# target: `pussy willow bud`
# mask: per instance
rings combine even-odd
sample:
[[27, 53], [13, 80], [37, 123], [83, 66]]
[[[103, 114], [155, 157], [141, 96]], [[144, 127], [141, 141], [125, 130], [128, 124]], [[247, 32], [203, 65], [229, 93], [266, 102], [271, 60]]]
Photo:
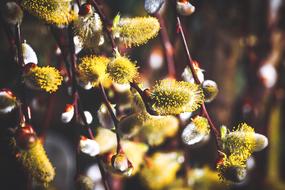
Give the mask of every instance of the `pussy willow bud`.
[[23, 58], [24, 64], [35, 63], [33, 64], [38, 64], [38, 61], [37, 56], [35, 52], [30, 45], [25, 42], [23, 43], [22, 44]]
[[[92, 9], [88, 3], [80, 8], [80, 10], [79, 14], [81, 14], [78, 19], [74, 22], [74, 31], [75, 35], [77, 35], [83, 47], [88, 48], [96, 48], [99, 46], [103, 44], [104, 40], [102, 29], [103, 29], [101, 20], [98, 14], [92, 10]], [[103, 38], [103, 43], [102, 41]]]
[[126, 57], [124, 56], [122, 56], [117, 52], [114, 58], [108, 63], [107, 68], [107, 72], [110, 79], [115, 82], [121, 84], [125, 84], [133, 81], [134, 78], [138, 76], [138, 73], [136, 65]]
[[37, 17], [45, 22], [50, 24], [61, 25], [66, 25], [77, 18], [77, 14], [72, 10], [70, 4], [71, 0], [63, 0], [65, 1], [59, 0], [23, 0], [21, 3], [22, 7], [31, 14]]
[[79, 122], [80, 122], [81, 125], [85, 125], [85, 121], [88, 125], [92, 123], [93, 119], [93, 118], [92, 114], [88, 111], [84, 111], [83, 114], [84, 112], [84, 117], [86, 118], [80, 118]]
[[199, 116], [198, 116], [194, 118], [190, 124], [185, 127], [181, 135], [182, 139], [183, 142], [188, 145], [192, 145], [199, 142], [209, 135], [210, 129], [210, 127], [207, 119], [203, 117]]
[[161, 115], [166, 115], [179, 114], [185, 112], [192, 112], [198, 109], [204, 100], [204, 97], [202, 91], [198, 85], [188, 82], [165, 79], [158, 82], [156, 84], [151, 90], [152, 109]]
[[181, 1], [177, 1], [176, 8], [178, 13], [181, 15], [187, 16], [193, 14], [195, 11], [195, 7], [189, 2], [185, 1], [179, 2]]
[[65, 110], [61, 115], [61, 121], [64, 123], [69, 123], [72, 119], [74, 115], [74, 106], [71, 104], [67, 104], [65, 108]]
[[13, 2], [7, 2], [4, 6], [2, 10], [1, 8], [1, 13], [3, 17], [6, 22], [13, 25], [20, 24], [21, 24], [23, 16], [23, 12], [21, 8], [17, 3]]
[[101, 56], [87, 56], [80, 59], [80, 63], [78, 67], [79, 76], [80, 80], [86, 83], [90, 82], [94, 88], [95, 87], [98, 86], [99, 82], [101, 82], [106, 79], [107, 75], [106, 73], [107, 65], [110, 61], [107, 57]]
[[0, 114], [5, 114], [9, 113], [16, 108], [17, 104], [17, 102], [16, 98], [12, 92], [8, 89], [1, 89], [0, 92]]
[[205, 98], [205, 102], [209, 102], [213, 101], [216, 97], [218, 93], [219, 89], [218, 91], [218, 87], [216, 83], [217, 82], [215, 82], [211, 80], [206, 80], [202, 82], [202, 87], [204, 94]]
[[80, 150], [84, 153], [91, 156], [92, 157], [94, 157], [100, 153], [100, 147], [98, 143], [94, 140], [89, 139], [85, 137], [81, 137], [80, 142]]
[[147, 13], [148, 12], [149, 14], [153, 14], [159, 11], [163, 4], [164, 4], [165, 0], [145, 0], [144, 7]]
[[[195, 83], [195, 81], [191, 71], [190, 67], [187, 66], [184, 70], [182, 74], [182, 78], [186, 81], [188, 82]], [[193, 61], [194, 65], [194, 68], [197, 76], [200, 82], [203, 82], [204, 80], [204, 70], [199, 67], [199, 63], [197, 61]]]
[[40, 89], [50, 93], [57, 91], [58, 87], [61, 85], [63, 78], [58, 70], [54, 68], [49, 66], [41, 67], [35, 66], [30, 69], [25, 73], [24, 74], [24, 81], [27, 86], [32, 88], [35, 89]]
[[119, 38], [124, 44], [124, 45], [128, 47], [137, 46], [144, 44], [151, 39], [155, 37], [158, 33], [160, 29], [160, 25], [157, 19], [153, 17], [137, 17], [133, 18], [127, 18], [115, 19], [115, 21], [113, 24], [113, 30], [114, 36]]
[[267, 147], [268, 145], [268, 138], [265, 136], [261, 134], [255, 133], [254, 137], [255, 139], [255, 146], [254, 151], [260, 151]]
[[112, 161], [112, 165], [115, 170], [116, 171], [123, 174], [127, 176], [130, 176], [132, 174], [133, 168], [132, 164], [131, 163], [128, 159], [126, 155], [127, 154], [120, 152], [122, 153], [119, 153], [113, 156], [111, 160]]

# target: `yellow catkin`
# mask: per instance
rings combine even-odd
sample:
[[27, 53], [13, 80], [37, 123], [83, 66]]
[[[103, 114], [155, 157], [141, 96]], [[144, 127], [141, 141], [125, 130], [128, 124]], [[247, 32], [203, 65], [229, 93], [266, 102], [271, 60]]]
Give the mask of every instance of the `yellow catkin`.
[[54, 179], [55, 175], [55, 171], [52, 165], [47, 156], [42, 144], [41, 144], [40, 140], [37, 140], [33, 146], [30, 149], [26, 150], [22, 150], [20, 153], [19, 161], [21, 162], [24, 167], [32, 177], [32, 178], [41, 183], [44, 185], [47, 185]]
[[162, 189], [167, 186], [173, 183], [176, 179], [176, 174], [179, 169], [181, 165], [180, 159], [181, 157], [181, 153], [177, 152], [172, 152], [164, 153], [158, 152], [151, 156], [148, 160], [148, 161], [141, 170], [139, 174], [142, 181], [148, 188], [149, 189], [155, 190]]
[[32, 68], [24, 75], [24, 79], [27, 83], [36, 88], [38, 88], [50, 93], [57, 91], [59, 86], [61, 85], [63, 78], [58, 70], [53, 67], [47, 66], [43, 67], [39, 67], [35, 66], [37, 67]]
[[229, 133], [226, 137], [224, 141], [226, 151], [229, 151], [230, 154], [239, 154], [243, 159], [244, 160], [248, 159], [254, 150], [255, 146], [255, 140], [254, 133], [255, 135], [254, 129], [245, 123], [241, 124], [233, 131]]
[[110, 60], [106, 57], [102, 56], [86, 56], [88, 57], [83, 57], [80, 61], [80, 63], [78, 67], [79, 75], [81, 80], [86, 83], [91, 82], [92, 86], [94, 87], [98, 85], [100, 83], [98, 82], [103, 82], [106, 77], [107, 77], [106, 72], [107, 65]]
[[115, 82], [121, 84], [126, 84], [133, 81], [134, 78], [138, 76], [138, 73], [136, 65], [126, 57], [124, 56], [122, 56], [118, 53], [116, 53], [116, 55], [114, 59], [107, 65], [107, 72], [110, 79]]
[[225, 151], [223, 159], [218, 163], [217, 168], [219, 172], [221, 179], [224, 179], [224, 175], [225, 171], [229, 168], [241, 168], [245, 169], [247, 160], [250, 157], [254, 150], [255, 146], [255, 140], [254, 133], [255, 135], [254, 129], [245, 123], [241, 123], [237, 128], [225, 135], [223, 142], [224, 149]]
[[118, 26], [114, 26], [113, 30], [115, 34], [115, 36], [119, 36], [120, 40], [128, 47], [137, 46], [141, 45], [145, 43], [156, 36], [158, 33], [160, 29], [160, 25], [157, 19], [153, 17], [137, 17], [133, 18], [122, 18], [117, 25]]
[[179, 127], [179, 123], [176, 117], [172, 116], [152, 116], [144, 122], [139, 134], [142, 139], [143, 140], [148, 144], [152, 146], [157, 146], [161, 144], [165, 141], [165, 139], [169, 137], [173, 137], [177, 132]]
[[66, 25], [77, 18], [77, 14], [73, 11], [72, 12], [70, 4], [71, 0], [23, 0], [21, 4], [24, 9], [26, 10], [31, 14], [37, 17], [45, 22], [50, 24], [61, 25]]
[[151, 91], [152, 92], [151, 97], [153, 103], [152, 107], [158, 114], [163, 115], [168, 115], [179, 114], [185, 112], [192, 112], [198, 109], [204, 100], [204, 96], [201, 89], [198, 85], [191, 83], [182, 81], [178, 81], [167, 79], [160, 81], [155, 85]]
[[193, 124], [194, 122], [195, 127], [199, 133], [205, 134], [209, 134], [210, 130], [210, 128], [207, 118], [200, 116], [198, 116], [193, 119], [192, 120]]

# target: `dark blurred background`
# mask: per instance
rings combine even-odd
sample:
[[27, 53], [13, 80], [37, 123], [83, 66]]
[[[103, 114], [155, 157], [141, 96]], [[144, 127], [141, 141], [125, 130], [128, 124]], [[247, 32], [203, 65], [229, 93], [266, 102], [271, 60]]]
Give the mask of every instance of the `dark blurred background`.
[[[207, 106], [211, 115], [217, 125], [225, 125], [231, 128], [242, 121], [248, 123], [254, 127], [257, 132], [264, 134], [269, 138], [269, 145], [264, 151], [254, 154], [255, 167], [251, 170], [248, 181], [244, 184], [227, 188], [232, 189], [269, 190], [278, 190], [285, 189], [284, 163], [285, 157], [284, 139], [285, 131], [284, 115], [285, 105], [284, 97], [285, 89], [285, 32], [285, 0], [192, 0], [191, 2], [196, 8], [195, 14], [182, 19], [192, 56], [205, 71], [205, 78], [216, 81], [219, 86], [219, 93], [217, 99]], [[57, 170], [57, 175], [54, 185], [54, 189], [67, 190], [74, 189], [72, 180], [75, 169], [74, 146], [74, 131], [71, 125], [63, 125], [60, 121], [60, 115], [66, 104], [71, 102], [67, 95], [66, 85], [62, 85], [59, 91], [55, 95], [30, 90], [27, 94], [29, 104], [32, 108], [33, 118], [32, 123], [38, 133], [47, 132], [46, 148], [51, 160]], [[22, 36], [31, 45], [38, 55], [39, 65], [52, 65], [60, 69], [62, 62], [61, 57], [56, 54], [56, 44], [48, 26], [26, 13], [22, 25]], [[163, 51], [163, 46], [159, 36], [147, 44], [136, 48], [123, 50], [139, 65], [141, 74], [152, 82], [167, 75], [167, 68], [165, 59], [163, 56], [162, 66], [154, 69], [150, 56], [155, 53]], [[5, 33], [1, 25], [0, 30], [0, 88], [7, 88], [16, 89], [17, 69], [12, 49], [9, 44]], [[181, 74], [188, 63], [179, 37], [177, 33], [173, 8], [166, 4], [161, 12], [175, 52], [176, 77], [181, 80]], [[144, 0], [101, 0], [103, 7], [109, 18], [113, 18], [118, 12], [122, 16], [140, 16], [147, 15], [143, 8]], [[13, 159], [0, 153], [0, 189], [20, 189], [21, 176]], [[209, 143], [197, 149], [190, 150], [190, 164], [201, 166], [207, 164], [214, 168], [216, 156], [214, 142], [211, 138]], [[96, 118], [100, 98], [96, 90], [82, 92], [84, 109], [90, 111], [95, 118], [94, 125], [98, 125]], [[127, 182], [124, 189], [139, 189], [139, 185], [133, 182]], [[10, 125], [10, 120], [2, 117], [1, 128]]]

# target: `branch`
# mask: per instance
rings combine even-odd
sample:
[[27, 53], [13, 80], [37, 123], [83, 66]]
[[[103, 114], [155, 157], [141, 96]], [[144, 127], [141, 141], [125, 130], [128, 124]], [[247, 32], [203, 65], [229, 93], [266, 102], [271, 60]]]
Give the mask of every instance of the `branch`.
[[175, 78], [176, 74], [175, 64], [174, 62], [173, 51], [173, 47], [169, 39], [169, 36], [168, 36], [164, 20], [162, 16], [158, 13], [156, 13], [155, 16], [158, 20], [160, 24], [161, 27], [160, 28], [161, 39], [164, 50], [167, 63], [168, 69], [168, 76], [171, 78]]
[[[187, 56], [189, 66], [195, 82], [197, 84], [201, 84], [201, 82], [198, 77], [194, 67], [193, 61], [190, 53], [189, 50], [185, 36], [184, 31], [179, 17], [178, 15], [176, 16], [177, 22], [177, 26], [179, 30], [179, 33], [181, 37], [183, 44], [184, 49]], [[220, 132], [216, 126], [214, 124], [210, 116], [209, 115], [205, 105], [205, 103], [202, 104], [202, 109], [203, 115], [205, 115], [209, 122], [211, 129], [215, 136], [215, 139], [218, 150], [221, 150], [220, 139]]]

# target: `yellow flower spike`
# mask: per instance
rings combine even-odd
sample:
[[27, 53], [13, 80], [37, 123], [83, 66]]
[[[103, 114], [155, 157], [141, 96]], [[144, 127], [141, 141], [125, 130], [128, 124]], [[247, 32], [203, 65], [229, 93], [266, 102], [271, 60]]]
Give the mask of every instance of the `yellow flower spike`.
[[192, 112], [198, 109], [203, 102], [204, 101], [204, 97], [203, 93], [201, 89], [198, 85], [191, 83], [182, 81], [178, 81], [167, 79], [160, 81], [155, 85], [151, 91], [151, 98], [153, 102], [152, 108], [160, 115], [173, 115], [182, 113], [187, 112]]
[[77, 18], [77, 14], [72, 10], [70, 4], [71, 0], [23, 0], [21, 4], [23, 8], [29, 12], [31, 14], [37, 17], [45, 22], [50, 24], [61, 25], [66, 25]]
[[240, 154], [232, 154], [228, 157], [225, 155], [223, 159], [217, 164], [217, 169], [219, 173], [219, 176], [222, 181], [226, 181], [226, 180], [230, 182], [239, 182], [243, 181], [246, 177], [247, 173], [246, 166], [246, 160], [243, 159]]
[[164, 153], [158, 152], [149, 158], [149, 159], [142, 169], [139, 174], [142, 181], [148, 188], [148, 189], [159, 190], [157, 189], [162, 189], [167, 186], [173, 183], [176, 178], [176, 174], [179, 169], [180, 169], [181, 165], [181, 164], [184, 160], [184, 158], [180, 152], [172, 152]]
[[247, 173], [246, 168], [246, 164], [247, 160], [251, 155], [254, 151], [258, 151], [266, 147], [268, 143], [267, 139], [265, 136], [255, 133], [253, 128], [246, 124], [247, 123], [242, 123], [236, 128], [231, 132], [225, 132], [227, 130], [226, 127], [222, 127], [224, 132], [222, 138], [223, 146], [224, 151], [225, 151], [223, 159], [218, 163], [217, 168], [220, 174], [221, 179], [230, 181], [235, 182], [239, 182], [245, 179]]
[[176, 117], [172, 116], [151, 116], [150, 118], [145, 121], [139, 133], [141, 138], [148, 144], [152, 146], [157, 146], [161, 144], [165, 141], [165, 139], [169, 137], [173, 137], [177, 132], [179, 127], [179, 123]]
[[235, 153], [235, 154], [238, 153], [244, 158], [245, 161], [251, 155], [254, 150], [255, 146], [255, 134], [254, 129], [245, 123], [241, 124], [233, 131], [226, 135], [225, 139], [224, 140], [224, 145], [227, 152], [228, 150], [230, 154]]
[[133, 18], [122, 18], [114, 24], [113, 29], [114, 36], [117, 36], [127, 47], [138, 46], [144, 44], [151, 39], [155, 37], [158, 33], [160, 29], [160, 25], [157, 19], [153, 17], [137, 17]]
[[27, 86], [28, 85], [30, 87], [43, 90], [50, 93], [57, 91], [59, 86], [61, 85], [63, 78], [58, 70], [53, 67], [48, 66], [42, 67], [34, 66], [36, 67], [31, 68], [28, 72], [24, 74], [24, 80]]
[[115, 82], [121, 84], [126, 84], [133, 81], [134, 78], [138, 76], [138, 73], [136, 65], [126, 57], [124, 56], [122, 56], [117, 52], [115, 56], [111, 62], [107, 65], [107, 72], [109, 76], [110, 79]]
[[84, 82], [86, 83], [91, 82], [92, 86], [95, 87], [107, 77], [106, 72], [107, 65], [110, 60], [106, 57], [102, 56], [92, 56], [94, 55], [90, 56], [84, 57], [80, 60], [80, 63], [78, 67], [79, 75], [80, 79]]
[[22, 150], [20, 153], [19, 161], [21, 162], [24, 167], [33, 178], [39, 182], [46, 186], [49, 183], [53, 180], [55, 175], [55, 171], [47, 156], [42, 144], [41, 144], [40, 140], [37, 140], [33, 146], [30, 149], [26, 150]]

